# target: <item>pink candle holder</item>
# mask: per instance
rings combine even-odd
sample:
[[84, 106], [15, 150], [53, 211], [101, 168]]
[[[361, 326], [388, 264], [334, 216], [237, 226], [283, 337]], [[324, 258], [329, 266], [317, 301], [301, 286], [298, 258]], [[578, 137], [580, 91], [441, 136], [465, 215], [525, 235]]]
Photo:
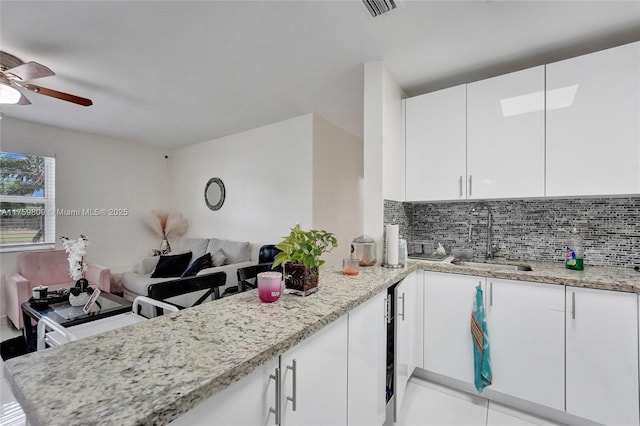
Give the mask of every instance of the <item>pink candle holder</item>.
[[279, 272], [262, 272], [257, 275], [258, 295], [261, 301], [269, 303], [276, 301], [280, 298], [282, 287], [282, 274]]

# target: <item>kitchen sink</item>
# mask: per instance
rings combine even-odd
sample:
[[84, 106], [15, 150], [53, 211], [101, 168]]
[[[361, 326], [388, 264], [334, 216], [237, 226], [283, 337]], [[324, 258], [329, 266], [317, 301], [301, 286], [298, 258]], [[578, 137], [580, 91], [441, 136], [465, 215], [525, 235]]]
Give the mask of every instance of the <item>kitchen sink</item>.
[[452, 264], [460, 266], [475, 268], [495, 270], [514, 271], [532, 271], [532, 268], [528, 265], [521, 264], [499, 263], [495, 263], [479, 262], [460, 260], [454, 260]]

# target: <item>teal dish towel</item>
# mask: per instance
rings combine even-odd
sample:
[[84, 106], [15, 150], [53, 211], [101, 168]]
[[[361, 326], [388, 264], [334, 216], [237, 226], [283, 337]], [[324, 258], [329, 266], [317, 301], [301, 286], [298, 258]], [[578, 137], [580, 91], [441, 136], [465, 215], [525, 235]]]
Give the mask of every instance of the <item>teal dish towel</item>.
[[483, 292], [479, 284], [476, 289], [475, 301], [471, 318], [471, 333], [473, 341], [474, 357], [474, 380], [475, 388], [480, 392], [492, 383], [492, 376], [490, 356], [489, 342], [486, 324], [484, 307], [483, 302]]

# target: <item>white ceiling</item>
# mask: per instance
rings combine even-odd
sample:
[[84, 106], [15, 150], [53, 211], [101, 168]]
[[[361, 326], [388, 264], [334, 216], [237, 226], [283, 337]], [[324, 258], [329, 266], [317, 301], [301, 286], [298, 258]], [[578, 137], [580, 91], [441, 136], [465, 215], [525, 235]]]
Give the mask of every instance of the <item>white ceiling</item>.
[[379, 18], [372, 18], [359, 0], [329, 1], [0, 1], [0, 49], [28, 61], [37, 61], [51, 68], [58, 75], [37, 80], [36, 84], [93, 99], [94, 105], [86, 108], [36, 94], [28, 94], [31, 106], [2, 105], [2, 115], [162, 147], [178, 147], [217, 138], [314, 111], [357, 135], [362, 136], [363, 94], [363, 63], [382, 60], [409, 96], [634, 41], [640, 40], [640, 0], [614, 1], [401, 1], [401, 7]]

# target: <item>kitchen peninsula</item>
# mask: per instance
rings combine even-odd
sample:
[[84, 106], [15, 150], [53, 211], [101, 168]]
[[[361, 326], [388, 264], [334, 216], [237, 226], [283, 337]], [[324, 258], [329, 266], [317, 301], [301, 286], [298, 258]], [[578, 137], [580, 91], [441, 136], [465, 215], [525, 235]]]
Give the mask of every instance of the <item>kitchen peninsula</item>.
[[260, 303], [254, 290], [141, 323], [10, 360], [5, 363], [6, 374], [16, 398], [23, 408], [31, 425], [80, 424], [165, 424], [247, 375], [259, 366], [291, 348], [417, 270], [486, 276], [516, 280], [613, 290], [640, 294], [640, 274], [630, 269], [589, 267], [583, 272], [565, 271], [561, 263], [531, 264], [533, 270], [528, 272], [482, 270], [449, 264], [410, 261], [406, 267], [399, 269], [387, 269], [379, 267], [363, 268], [358, 278], [350, 278], [333, 269], [323, 269], [320, 280], [320, 291], [308, 297], [285, 295], [275, 304]]

